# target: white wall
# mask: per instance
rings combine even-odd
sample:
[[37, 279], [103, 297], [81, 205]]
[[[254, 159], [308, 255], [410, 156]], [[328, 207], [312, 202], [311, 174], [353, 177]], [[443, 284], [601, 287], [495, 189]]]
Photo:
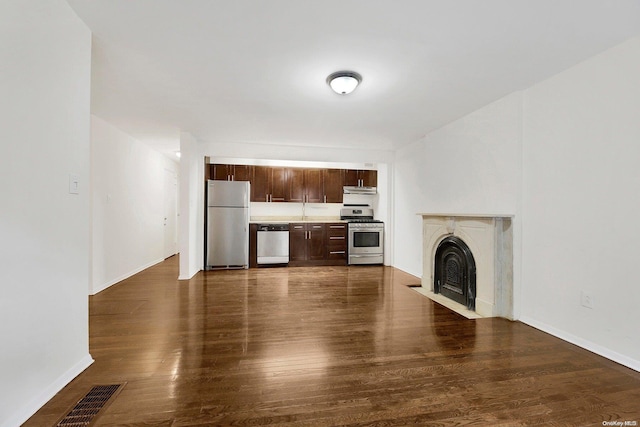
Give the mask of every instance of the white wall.
[[200, 142], [199, 147], [200, 155], [213, 157], [273, 160], [321, 162], [331, 163], [335, 167], [347, 163], [357, 164], [370, 163], [374, 164], [391, 162], [393, 158], [393, 152], [385, 150], [367, 150], [344, 148], [335, 148], [265, 144], [235, 143], [220, 143]]
[[430, 134], [421, 140], [396, 152], [394, 168], [394, 226], [394, 266], [417, 276], [422, 276], [422, 218], [415, 214], [420, 212], [441, 213], [517, 214], [520, 181], [521, 119], [521, 105], [522, 93], [518, 92], [501, 99]]
[[181, 162], [180, 160], [179, 209], [180, 213], [179, 224], [180, 280], [188, 280], [203, 268], [204, 261], [204, 157], [198, 150], [198, 143], [193, 136], [183, 131], [180, 136]]
[[92, 279], [90, 293], [94, 294], [164, 259], [164, 207], [165, 168], [177, 173], [178, 164], [164, 155], [116, 128], [100, 118], [92, 115], [91, 127], [92, 227]]
[[[527, 90], [525, 95], [523, 217], [522, 320], [640, 370], [640, 284], [636, 272], [636, 264], [640, 258], [640, 222], [637, 218], [640, 205], [640, 37], [628, 41]], [[581, 291], [588, 291], [593, 297], [593, 310], [581, 306]]]
[[[519, 93], [513, 94], [450, 124], [395, 154], [395, 266], [421, 276], [421, 226], [415, 212], [514, 213], [514, 316], [524, 322], [640, 371], [640, 336], [638, 332], [640, 291], [633, 267], [640, 257], [640, 222], [634, 218], [640, 209], [640, 172], [637, 164], [640, 154], [640, 38], [639, 36]], [[587, 308], [580, 305], [583, 291], [591, 295], [595, 307]]]
[[[87, 291], [89, 283], [90, 223], [89, 171], [91, 34], [64, 0], [0, 1], [0, 192], [2, 199], [0, 213], [0, 284], [1, 288], [0, 309], [0, 426], [18, 426], [92, 362], [88, 346], [88, 312]], [[69, 194], [69, 174], [79, 176], [79, 194]]]

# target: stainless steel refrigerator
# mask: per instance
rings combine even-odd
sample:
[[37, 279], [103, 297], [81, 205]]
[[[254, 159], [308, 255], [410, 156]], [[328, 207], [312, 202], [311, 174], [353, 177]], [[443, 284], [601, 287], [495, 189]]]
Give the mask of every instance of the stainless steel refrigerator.
[[225, 268], [248, 268], [249, 262], [249, 216], [250, 194], [250, 183], [243, 181], [228, 181], [208, 180], [207, 185], [207, 217], [206, 240], [206, 270]]

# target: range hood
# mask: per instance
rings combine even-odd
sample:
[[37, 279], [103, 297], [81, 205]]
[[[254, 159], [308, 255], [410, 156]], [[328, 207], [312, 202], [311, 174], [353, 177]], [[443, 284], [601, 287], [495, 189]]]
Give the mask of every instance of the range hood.
[[346, 194], [351, 194], [370, 195], [374, 195], [378, 192], [376, 187], [354, 186], [344, 186], [343, 189], [343, 193]]

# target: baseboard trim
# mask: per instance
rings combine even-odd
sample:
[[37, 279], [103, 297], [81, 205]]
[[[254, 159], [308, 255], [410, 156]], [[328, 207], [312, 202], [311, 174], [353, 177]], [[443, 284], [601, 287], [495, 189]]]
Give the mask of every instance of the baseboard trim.
[[178, 278], [178, 280], [189, 280], [195, 276], [195, 275], [201, 271], [203, 271], [198, 267], [192, 267], [191, 271], [189, 271], [185, 274], [184, 275], [181, 273]]
[[90, 295], [95, 295], [100, 292], [138, 273], [159, 263], [165, 260], [162, 258], [153, 261], [147, 264], [133, 270], [117, 278], [104, 283], [97, 288], [91, 290]]
[[412, 276], [413, 276], [421, 282], [422, 278], [421, 274], [414, 273], [402, 268], [403, 267], [398, 267], [394, 265], [389, 265], [389, 266]]
[[634, 359], [587, 340], [574, 335], [529, 317], [524, 316], [517, 320], [556, 337], [613, 361], [634, 370], [640, 372], [640, 361]]
[[32, 416], [43, 406], [76, 377], [91, 365], [95, 361], [88, 352], [84, 357], [36, 396], [26, 405], [18, 410], [16, 413], [10, 416], [4, 421], [0, 427], [13, 427], [21, 425], [25, 422]]

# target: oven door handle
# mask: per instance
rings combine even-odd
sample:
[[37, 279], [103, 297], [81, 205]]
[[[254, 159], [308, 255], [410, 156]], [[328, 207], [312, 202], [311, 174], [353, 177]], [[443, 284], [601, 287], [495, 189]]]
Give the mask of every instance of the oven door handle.
[[351, 254], [350, 257], [354, 258], [371, 257], [378, 257], [382, 255], [383, 254], [377, 253], [379, 254], [365, 254], [361, 255]]

